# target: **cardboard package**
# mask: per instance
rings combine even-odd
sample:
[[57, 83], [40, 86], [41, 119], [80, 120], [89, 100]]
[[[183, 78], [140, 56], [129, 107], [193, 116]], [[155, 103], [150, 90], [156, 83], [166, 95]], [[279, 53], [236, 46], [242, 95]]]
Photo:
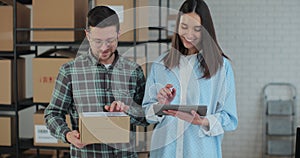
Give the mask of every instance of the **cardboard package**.
[[149, 152], [138, 152], [138, 158], [149, 158]]
[[15, 144], [15, 130], [16, 132], [15, 125], [15, 118], [13, 117], [0, 117], [1, 132], [0, 137], [0, 146], [13, 146], [11, 145]]
[[142, 149], [142, 152], [146, 152], [146, 154], [149, 150], [150, 151], [151, 140], [153, 132], [154, 126], [155, 125], [151, 124], [146, 127], [141, 126], [137, 126], [136, 131], [136, 144], [138, 149]]
[[[76, 52], [71, 50], [65, 49], [55, 50], [57, 49], [52, 49], [50, 50], [49, 50], [37, 57], [32, 60], [33, 82], [33, 101], [37, 103], [48, 103], [50, 100], [52, 95], [53, 89], [55, 85], [55, 81], [59, 71], [59, 69], [63, 64], [68, 62], [74, 58], [75, 58], [76, 54]], [[55, 55], [57, 56], [52, 56]]]
[[[14, 101], [14, 97], [15, 91], [14, 93], [13, 75], [14, 71], [13, 70], [13, 60], [11, 59], [2, 59], [4, 58], [0, 59], [0, 75], [1, 73], [0, 82], [0, 104], [2, 104], [11, 105]], [[25, 60], [24, 58], [20, 58], [18, 59], [17, 60], [17, 72], [18, 92], [18, 100], [21, 100], [25, 98]]]
[[81, 142], [89, 144], [96, 143], [129, 143], [130, 141], [130, 117], [123, 113], [113, 112], [88, 112], [86, 113], [80, 113], [79, 116], [79, 126], [80, 136]]
[[[32, 4], [33, 20], [33, 28], [85, 28], [86, 22], [86, 17], [88, 10], [88, 0], [48, 0], [50, 1], [44, 0], [33, 0]], [[50, 30], [44, 31], [33, 31], [33, 41], [40, 42], [54, 42], [52, 41], [69, 42], [80, 41], [84, 39], [84, 30], [80, 30], [76, 31], [75, 30], [53, 31], [48, 31]]]
[[[0, 30], [0, 51], [12, 51], [14, 50], [13, 43], [13, 27], [14, 29], [13, 22], [13, 0], [0, 0], [0, 17], [1, 21]], [[17, 2], [16, 3], [17, 8], [16, 23], [17, 28], [29, 28], [30, 26], [30, 9], [23, 5]], [[17, 31], [17, 42], [28, 42], [30, 39], [30, 32], [28, 31]], [[17, 47], [17, 50], [27, 50], [30, 48], [27, 46], [25, 47]]]
[[147, 6], [148, 6], [148, 0], [140, 0], [136, 1], [136, 26], [134, 29], [134, 1], [132, 0], [123, 1], [121, 0], [95, 0], [95, 6], [104, 5], [106, 5], [110, 7], [117, 12], [118, 15], [120, 20], [120, 32], [121, 32], [120, 36], [119, 41], [126, 42], [130, 42], [134, 41], [134, 30], [136, 27], [136, 41], [148, 41], [148, 28], [149, 24], [148, 19], [149, 18]]
[[[51, 135], [45, 124], [44, 115], [44, 111], [43, 109], [41, 110], [36, 111], [33, 117], [34, 117], [34, 146], [46, 146], [65, 147], [69, 147], [70, 144], [66, 143], [61, 142], [63, 141], [58, 140]], [[66, 121], [68, 125], [69, 128], [71, 128], [70, 117], [68, 114], [66, 117]]]

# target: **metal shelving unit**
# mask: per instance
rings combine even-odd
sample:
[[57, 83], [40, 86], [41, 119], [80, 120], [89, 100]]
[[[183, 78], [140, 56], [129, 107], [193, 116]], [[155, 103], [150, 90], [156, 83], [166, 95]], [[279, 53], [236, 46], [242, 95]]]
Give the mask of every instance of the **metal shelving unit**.
[[[37, 157], [39, 157], [39, 149], [45, 149], [62, 150], [69, 149], [66, 147], [60, 147], [38, 146], [33, 146], [33, 138], [20, 138], [19, 129], [19, 111], [35, 106], [37, 110], [41, 106], [48, 106], [44, 103], [34, 103], [32, 98], [28, 98], [24, 100], [18, 100], [18, 85], [17, 80], [18, 76], [17, 71], [17, 58], [21, 56], [30, 55], [34, 54], [35, 56], [39, 55], [37, 53], [38, 47], [43, 46], [54, 46], [55, 48], [58, 46], [64, 46], [75, 47], [80, 46], [82, 41], [68, 42], [17, 42], [17, 32], [22, 31], [30, 31], [30, 32], [38, 30], [39, 31], [64, 31], [68, 30], [83, 31], [84, 28], [46, 28], [16, 28], [17, 10], [16, 3], [23, 1], [13, 0], [13, 46], [14, 50], [9, 52], [1, 52], [0, 57], [10, 58], [13, 59], [13, 84], [15, 95], [14, 93], [13, 104], [9, 105], [0, 105], [0, 110], [9, 113], [7, 114], [0, 114], [0, 116], [9, 117], [14, 117], [16, 127], [16, 131], [14, 135], [16, 139], [15, 143], [11, 146], [0, 146], [0, 154], [12, 154], [13, 157], [20, 157], [22, 152], [28, 149], [37, 149]], [[159, 32], [158, 39], [156, 40], [151, 40], [143, 42], [137, 42], [136, 40], [137, 38], [136, 31], [134, 31], [134, 40], [131, 42], [119, 42], [119, 46], [128, 47], [134, 47], [134, 59], [136, 62], [137, 56], [137, 46], [142, 44], [145, 48], [146, 66], [146, 71], [148, 70], [147, 65], [148, 60], [147, 55], [148, 50], [147, 43], [170, 43], [172, 41], [169, 39], [162, 39], [162, 32], [168, 30], [161, 26], [161, 20], [162, 9], [160, 9], [158, 14], [159, 14], [159, 27], [149, 27], [149, 30], [154, 30]], [[17, 51], [17, 47], [30, 46], [34, 50], [22, 51]], [[162, 5], [162, 0], [158, 0], [158, 4], [160, 8]], [[136, 18], [134, 15], [134, 27], [136, 27]], [[161, 54], [161, 45], [159, 44], [159, 54]], [[92, 7], [91, 2], [93, 1], [89, 0], [89, 7]], [[136, 0], [132, 0], [134, 1], [134, 8], [136, 5]], [[167, 2], [167, 7], [169, 7], [169, 0]], [[141, 146], [141, 148], [145, 149], [145, 146]], [[147, 131], [147, 128], [144, 129]]]
[[1, 112], [0, 116], [5, 117], [12, 117], [14, 118], [15, 130], [13, 137], [15, 137], [15, 142], [13, 142], [12, 146], [0, 146], [0, 153], [3, 154], [11, 154], [16, 157], [19, 157], [19, 155], [22, 150], [20, 146], [19, 124], [19, 113], [20, 111], [33, 106], [32, 98], [30, 98], [22, 100], [18, 100], [18, 84], [17, 77], [18, 79], [17, 66], [17, 59], [21, 56], [27, 55], [34, 54], [37, 52], [35, 51], [30, 50], [22, 51], [17, 51], [17, 37], [16, 22], [17, 24], [16, 15], [16, 0], [14, 0], [13, 3], [13, 27], [14, 25], [13, 32], [13, 51], [7, 51], [3, 52], [3, 50], [0, 54], [0, 58], [1, 57], [12, 59], [13, 62], [12, 67], [12, 74], [13, 78], [12, 85], [13, 83], [12, 89], [13, 87], [14, 97], [11, 105], [0, 105], [0, 110], [2, 113]]
[[[17, 9], [16, 5], [18, 0], [13, 0], [13, 42], [13, 51], [1, 51], [0, 56], [1, 57], [12, 59], [13, 63], [13, 88], [14, 94], [13, 103], [9, 105], [0, 105], [0, 111], [5, 113], [0, 113], [0, 116], [7, 117], [14, 117], [14, 123], [16, 131], [14, 133], [13, 137], [15, 137], [15, 142], [10, 146], [0, 146], [0, 154], [11, 154], [12, 157], [20, 157], [22, 152], [28, 149], [37, 149], [37, 157], [39, 157], [39, 149], [52, 149], [56, 150], [69, 149], [65, 147], [33, 146], [33, 138], [27, 139], [29, 138], [21, 138], [19, 132], [19, 111], [26, 109], [30, 107], [36, 106], [36, 110], [41, 106], [46, 106], [46, 104], [40, 103], [34, 103], [32, 98], [28, 98], [23, 100], [18, 100], [18, 84], [17, 80], [18, 76], [17, 71], [17, 59], [21, 56], [30, 55], [35, 54], [33, 55], [37, 56], [37, 48], [40, 46], [55, 46], [53, 47], [62, 46], [67, 46], [71, 47], [76, 46], [81, 44], [81, 42], [44, 42], [17, 42], [17, 31], [33, 31], [37, 30], [50, 31], [56, 30], [63, 31], [70, 30], [81, 31], [85, 28], [53, 28], [49, 29], [39, 28], [17, 28], [16, 20], [17, 18]], [[34, 50], [18, 51], [17, 48], [24, 46], [34, 46]]]

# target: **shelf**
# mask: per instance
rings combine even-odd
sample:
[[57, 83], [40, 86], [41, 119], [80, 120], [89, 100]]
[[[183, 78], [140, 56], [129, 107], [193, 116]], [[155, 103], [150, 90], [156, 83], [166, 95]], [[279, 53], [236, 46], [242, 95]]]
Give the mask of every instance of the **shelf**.
[[136, 45], [145, 44], [149, 41], [134, 42], [136, 43], [132, 42], [127, 42], [119, 41], [118, 44], [118, 46], [128, 47]]
[[285, 155], [271, 154], [265, 154], [268, 156], [272, 156], [272, 158], [281, 158], [284, 157], [282, 158], [290, 157], [294, 157], [295, 154]]
[[272, 137], [276, 138], [280, 137], [281, 138], [290, 138], [296, 136], [294, 132], [294, 134], [285, 135], [273, 134], [267, 134], [266, 132], [266, 136], [272, 138]]
[[[31, 33], [35, 31], [64, 31], [73, 32], [77, 31], [84, 32], [85, 28], [17, 28], [16, 23], [16, 14], [15, 14], [13, 21], [14, 26], [13, 33], [15, 38], [14, 42], [14, 46], [15, 50], [11, 51], [4, 51], [0, 52], [0, 57], [15, 59], [19, 56], [24, 55], [33, 54], [37, 54], [38, 46], [48, 46], [52, 47], [61, 46], [80, 48], [81, 45], [88, 46], [86, 40], [63, 42], [62, 41], [44, 42], [29, 41], [25, 42], [18, 42], [16, 36], [18, 32], [26, 32]], [[39, 146], [34, 146], [34, 142], [33, 138], [21, 138], [18, 132], [15, 134], [17, 141], [17, 143], [11, 146], [0, 146], [0, 154], [4, 153], [15, 154], [17, 158], [24, 150], [30, 149], [36, 149], [39, 153], [39, 149], [45, 149], [60, 150], [69, 149], [69, 147], [61, 147]], [[16, 121], [16, 130], [19, 131], [19, 116], [18, 111], [34, 106], [40, 105], [45, 107], [50, 103], [41, 103], [33, 102], [33, 98], [30, 98], [14, 103], [7, 105], [0, 105], [0, 111], [6, 111], [1, 115], [17, 117]], [[158, 39], [143, 41], [133, 41], [127, 42], [119, 41], [117, 46], [126, 47], [134, 47], [140, 45], [145, 46], [145, 50], [147, 50], [147, 43], [167, 43], [171, 42], [171, 39], [161, 39], [161, 33], [167, 31], [166, 27], [160, 27], [161, 23], [159, 27], [149, 27], [148, 29], [151, 31], [159, 31], [159, 35]], [[17, 11], [16, 5], [15, 1], [24, 4], [32, 5], [32, 0], [13, 0], [14, 13], [18, 12]], [[149, 152], [144, 150], [146, 150], [146, 146], [145, 142], [139, 142], [140, 146], [136, 147], [140, 150], [140, 153], [147, 153]], [[32, 50], [26, 51], [17, 51], [17, 48], [26, 46], [30, 48], [35, 50], [33, 52]], [[90, 5], [92, 1], [89, 1]], [[158, 18], [161, 18], [160, 14]], [[160, 7], [161, 5], [161, 0], [160, 1]], [[158, 13], [161, 14], [161, 12]]]
[[[78, 41], [74, 42], [31, 42], [21, 43], [17, 43], [16, 46], [80, 46], [82, 43], [82, 41]], [[143, 44], [149, 43], [153, 42], [152, 43], [156, 42], [165, 43], [171, 42], [171, 39], [162, 39], [160, 40], [153, 40], [137, 42], [125, 42], [119, 41], [118, 44], [120, 46], [130, 47], [131, 46]], [[7, 55], [13, 56], [13, 53], [11, 52]], [[0, 51], [0, 56], [2, 56], [1, 53]]]
[[152, 43], [169, 43], [173, 40], [169, 39], [159, 39], [157, 40], [150, 40], [147, 42]]
[[83, 31], [86, 29], [84, 28], [16, 28], [16, 31]]
[[48, 103], [44, 103], [34, 102], [35, 105], [38, 105], [46, 107], [50, 104]]
[[33, 138], [19, 138], [20, 143], [19, 141], [20, 150], [21, 149], [25, 149], [23, 150], [29, 149], [33, 147]]
[[294, 112], [293, 114], [288, 115], [290, 114], [267, 114], [267, 116], [272, 117], [291, 117], [295, 116]]
[[20, 102], [19, 105], [18, 110], [20, 110], [30, 107], [34, 105], [33, 100], [32, 98], [27, 98], [29, 99], [26, 99]]
[[[12, 154], [16, 153], [16, 148], [13, 144], [13, 146], [0, 146], [0, 154]], [[30, 147], [30, 143], [32, 144], [32, 140], [31, 142], [30, 139], [19, 139], [20, 146], [21, 152], [27, 150], [28, 148], [29, 150], [32, 145], [31, 145]]]
[[[32, 102], [32, 98], [28, 98], [28, 99], [23, 100], [19, 102], [18, 111], [25, 109], [34, 105], [33, 100]], [[14, 111], [15, 109], [15, 104], [0, 104], [0, 111]]]
[[[14, 52], [12, 51], [0, 51], [0, 57], [14, 57]], [[15, 51], [17, 52], [17, 56], [26, 55], [28, 55], [36, 53], [36, 51], [32, 50], [27, 50], [25, 51]]]
[[14, 146], [0, 146], [0, 153], [3, 154], [11, 154], [16, 152], [16, 150]]
[[65, 150], [63, 149], [67, 150], [71, 148], [67, 147], [58, 147], [42, 146], [34, 146], [33, 143], [34, 145], [33, 140], [33, 138], [20, 138], [20, 149], [26, 149], [24, 150], [29, 149], [50, 149], [61, 150]]
[[159, 30], [157, 31], [161, 30], [168, 31], [165, 29], [167, 28], [162, 26], [160, 27], [148, 27], [149, 30]]
[[[19, 146], [20, 152], [22, 152], [29, 149], [41, 149], [58, 150], [68, 150], [71, 148], [67, 147], [57, 147], [41, 146], [34, 146], [33, 143], [33, 138], [19, 138]], [[13, 144], [13, 146], [0, 146], [0, 154], [12, 154], [16, 153], [16, 148]]]
[[30, 5], [32, 4], [32, 0], [17, 0], [17, 2], [24, 4], [29, 4], [27, 5], [31, 4]]
[[83, 42], [81, 41], [76, 41], [74, 42], [31, 42], [17, 43], [16, 46], [68, 46], [75, 45], [79, 45]]

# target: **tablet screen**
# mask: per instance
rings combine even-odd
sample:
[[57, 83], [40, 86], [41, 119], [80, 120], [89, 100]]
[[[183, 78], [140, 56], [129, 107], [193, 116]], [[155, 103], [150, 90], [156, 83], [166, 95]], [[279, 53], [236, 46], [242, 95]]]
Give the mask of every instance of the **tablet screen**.
[[206, 116], [207, 108], [207, 106], [203, 105], [168, 105], [156, 104], [158, 105], [154, 105], [153, 108], [156, 115], [168, 115], [163, 112], [165, 110], [174, 110], [190, 113], [192, 109], [193, 110], [197, 111], [197, 113], [201, 116]]

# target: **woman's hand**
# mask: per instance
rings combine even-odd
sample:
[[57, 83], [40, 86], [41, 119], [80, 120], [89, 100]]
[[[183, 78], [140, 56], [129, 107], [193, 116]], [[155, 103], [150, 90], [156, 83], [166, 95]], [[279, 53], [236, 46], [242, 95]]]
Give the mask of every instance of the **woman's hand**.
[[105, 107], [104, 107], [107, 111], [112, 112], [127, 112], [129, 110], [129, 106], [124, 104], [123, 102], [119, 101], [114, 101], [114, 103], [113, 101], [109, 107], [109, 105], [105, 105]]
[[172, 87], [174, 86], [171, 84], [167, 84], [164, 88], [160, 89], [159, 93], [157, 94], [157, 98], [159, 102], [159, 104], [170, 104], [170, 103], [174, 98], [176, 94], [176, 89]]
[[195, 125], [208, 126], [209, 126], [209, 123], [207, 119], [203, 117], [200, 116], [196, 111], [192, 110], [191, 113], [189, 113], [173, 110], [164, 110], [163, 112], [167, 114], [178, 118], [191, 123]]

